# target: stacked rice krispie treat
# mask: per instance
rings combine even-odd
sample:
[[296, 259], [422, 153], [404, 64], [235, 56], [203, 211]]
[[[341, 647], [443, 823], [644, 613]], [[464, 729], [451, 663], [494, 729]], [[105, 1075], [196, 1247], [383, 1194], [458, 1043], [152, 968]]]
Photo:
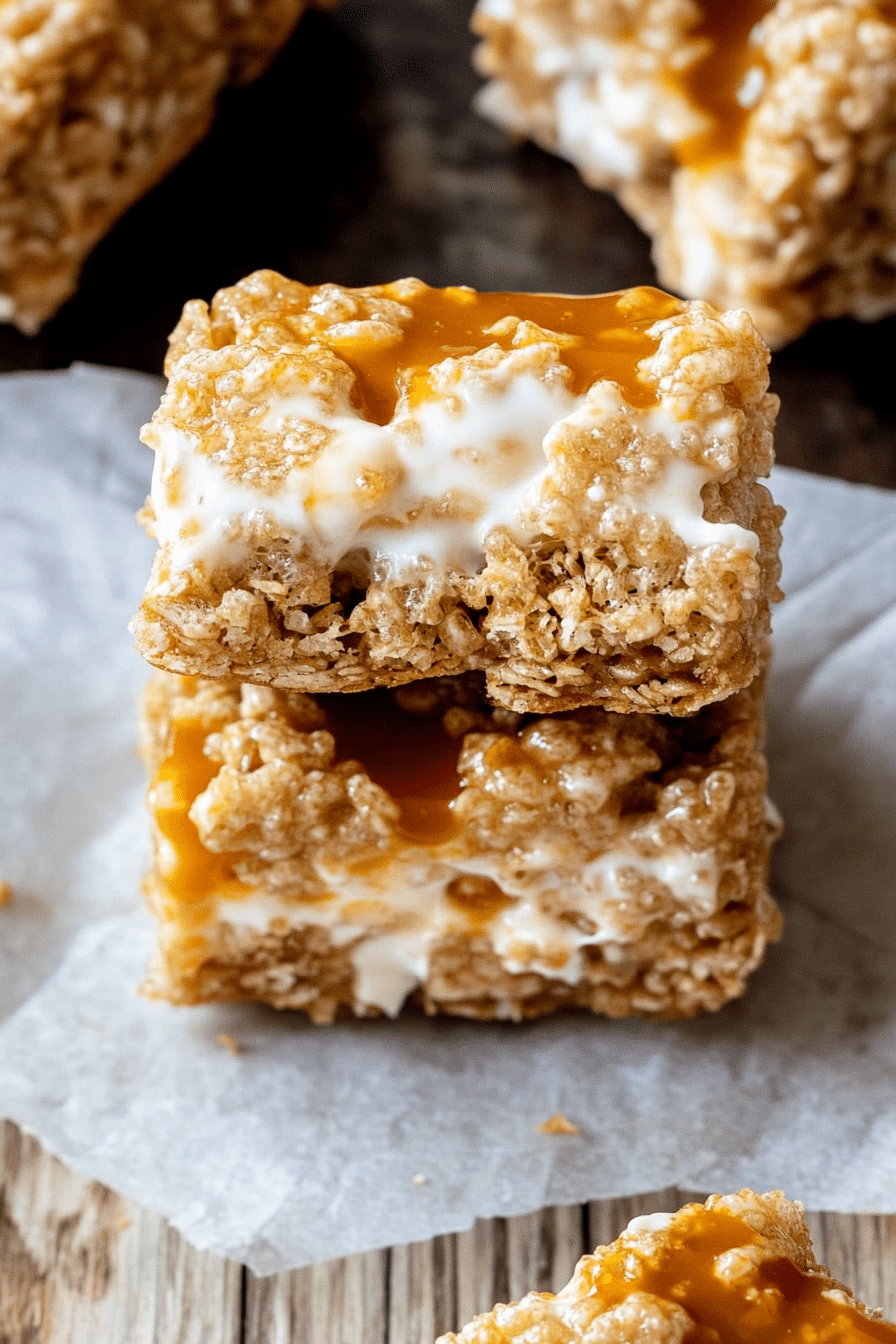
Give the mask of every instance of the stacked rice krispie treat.
[[472, 24], [483, 40], [477, 51], [477, 68], [490, 79], [478, 98], [481, 111], [517, 135], [527, 136], [573, 162], [589, 185], [611, 189], [652, 239], [661, 284], [722, 307], [747, 307], [763, 337], [774, 347], [793, 339], [815, 320], [848, 314], [869, 321], [896, 310], [896, 12], [891, 4], [849, 0], [503, 0], [479, 0]]
[[429, 1011], [516, 1019], [571, 1005], [619, 1016], [674, 1017], [717, 1008], [739, 993], [780, 926], [765, 880], [777, 821], [765, 798], [762, 692], [781, 515], [760, 480], [770, 469], [776, 400], [767, 393], [767, 351], [746, 317], [643, 288], [593, 298], [435, 290], [414, 279], [352, 291], [333, 284], [313, 288], [261, 271], [205, 303], [189, 302], [170, 343], [167, 393], [144, 436], [157, 455], [144, 523], [160, 544], [134, 629], [140, 651], [158, 670], [143, 699], [143, 740], [156, 851], [146, 890], [160, 924], [160, 948], [148, 990], [179, 1003], [253, 997], [330, 1022], [340, 1012], [396, 1014], [409, 997]]
[[444, 1335], [438, 1344], [630, 1344], [782, 1344], [787, 1340], [810, 1344], [896, 1344], [896, 1327], [862, 1304], [815, 1259], [801, 1204], [787, 1200], [779, 1190], [763, 1195], [745, 1189], [731, 1196], [711, 1196], [704, 1205], [690, 1204], [675, 1213], [636, 1217], [615, 1242], [581, 1258], [569, 1283], [557, 1294], [531, 1292], [518, 1303], [497, 1305], [492, 1312], [477, 1317], [458, 1334]]
[[33, 334], [75, 290], [84, 258], [128, 206], [149, 189], [204, 136], [212, 122], [217, 94], [227, 84], [254, 80], [286, 40], [305, 7], [306, 0], [70, 0], [4, 0], [0, 14], [0, 321], [15, 323], [24, 334]]

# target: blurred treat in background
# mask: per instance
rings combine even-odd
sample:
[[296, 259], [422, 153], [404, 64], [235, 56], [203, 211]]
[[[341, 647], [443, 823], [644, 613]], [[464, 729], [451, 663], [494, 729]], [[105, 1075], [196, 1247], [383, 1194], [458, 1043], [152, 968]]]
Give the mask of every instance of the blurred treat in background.
[[589, 185], [611, 189], [652, 239], [661, 284], [724, 308], [747, 307], [768, 344], [780, 347], [818, 320], [848, 314], [870, 322], [896, 309], [896, 185], [892, 173], [896, 144], [896, 16], [887, 5], [860, 5], [847, 0], [751, 0], [733, 7], [727, 0], [595, 0], [479, 0], [472, 26], [484, 39], [476, 53], [476, 66], [490, 81], [477, 99], [481, 111], [515, 134], [528, 137], [572, 162]]
[[260, 74], [296, 24], [307, 0], [194, 0], [174, 5], [161, 0], [75, 0], [55, 4], [40, 0], [14, 0], [0, 8], [0, 319], [14, 323], [24, 334], [33, 334], [75, 290], [84, 257], [130, 204], [150, 188], [206, 134], [213, 118], [217, 95], [224, 85], [248, 83]]

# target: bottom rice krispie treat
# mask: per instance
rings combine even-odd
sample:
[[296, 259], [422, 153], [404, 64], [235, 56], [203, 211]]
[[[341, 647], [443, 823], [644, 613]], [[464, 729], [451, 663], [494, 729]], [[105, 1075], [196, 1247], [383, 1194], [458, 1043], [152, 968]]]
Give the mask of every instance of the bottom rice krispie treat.
[[558, 1295], [530, 1293], [517, 1304], [497, 1305], [491, 1313], [479, 1316], [458, 1334], [445, 1335], [438, 1344], [653, 1344], [868, 1344], [873, 1341], [896, 1343], [896, 1328], [862, 1305], [815, 1260], [800, 1204], [786, 1200], [780, 1191], [762, 1195], [746, 1190], [730, 1196], [710, 1196], [705, 1205], [691, 1204], [674, 1213], [635, 1218], [616, 1242], [580, 1259], [570, 1283]]
[[302, 1009], [321, 1023], [341, 1013], [396, 1014], [411, 995], [429, 1012], [518, 1019], [573, 1005], [616, 1016], [678, 1017], [715, 1009], [738, 994], [780, 928], [780, 916], [765, 887], [769, 849], [777, 825], [764, 798], [761, 687], [755, 686], [688, 719], [612, 715], [594, 707], [544, 718], [487, 706], [480, 674], [429, 680], [393, 690], [319, 696], [158, 673], [143, 701], [143, 750], [153, 777], [148, 799], [154, 822], [155, 858], [145, 889], [160, 924], [160, 950], [146, 992], [181, 1003], [246, 998]]

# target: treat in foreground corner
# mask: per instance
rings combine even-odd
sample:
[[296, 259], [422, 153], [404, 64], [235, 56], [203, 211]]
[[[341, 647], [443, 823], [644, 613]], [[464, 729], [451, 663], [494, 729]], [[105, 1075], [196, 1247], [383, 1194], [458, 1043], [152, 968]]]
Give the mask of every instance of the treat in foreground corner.
[[816, 320], [847, 315], [870, 321], [896, 310], [896, 188], [891, 167], [896, 144], [896, 12], [891, 5], [837, 0], [625, 0], [592, 0], [479, 0], [472, 26], [482, 37], [475, 64], [490, 81], [477, 97], [479, 110], [515, 134], [527, 136], [572, 162], [589, 185], [611, 189], [652, 239], [661, 284], [725, 308], [747, 307], [763, 337], [775, 348], [796, 337]]
[[762, 1195], [746, 1189], [730, 1196], [711, 1196], [704, 1205], [690, 1204], [673, 1214], [656, 1214], [635, 1218], [612, 1246], [600, 1247], [580, 1260], [569, 1284], [557, 1294], [531, 1292], [518, 1303], [496, 1306], [492, 1312], [477, 1317], [457, 1334], [444, 1335], [438, 1344], [641, 1344], [885, 1344], [896, 1344], [896, 1327], [866, 1308], [814, 1258], [801, 1204], [787, 1200], [780, 1191]]
[[552, 713], [592, 704], [623, 713], [689, 714], [748, 685], [760, 666], [778, 574], [779, 511], [758, 478], [769, 474], [777, 399], [768, 392], [767, 351], [745, 313], [723, 313], [643, 287], [601, 297], [478, 293], [466, 288], [431, 289], [415, 279], [352, 291], [333, 284], [310, 288], [265, 270], [217, 294], [212, 304], [189, 302], [170, 343], [167, 392], [144, 437], [157, 456], [145, 521], [160, 545], [133, 631], [144, 658], [167, 671], [310, 692], [357, 691], [482, 670], [491, 701], [515, 712]]
[[190, 4], [152, 0], [69, 0], [65, 3], [8, 0], [0, 6], [0, 143], [2, 231], [0, 238], [0, 321], [12, 323], [31, 336], [75, 292], [83, 260], [122, 213], [192, 149], [210, 127], [218, 93], [228, 83], [244, 84], [258, 75], [288, 37], [306, 6], [306, 0], [192, 0]]
[[682, 1017], [717, 1008], [740, 993], [780, 928], [780, 916], [766, 888], [769, 849], [779, 825], [764, 796], [761, 681], [690, 718], [611, 714], [594, 707], [546, 717], [518, 715], [485, 702], [482, 674], [422, 681], [396, 689], [321, 696], [157, 673], [144, 693], [142, 743], [149, 771], [155, 859], [145, 889], [159, 923], [159, 952], [145, 992], [181, 1003], [247, 998], [303, 1010], [320, 1023], [341, 1015], [396, 1014], [408, 999], [427, 1010], [479, 1018], [521, 1019], [572, 1006], [620, 1017]]

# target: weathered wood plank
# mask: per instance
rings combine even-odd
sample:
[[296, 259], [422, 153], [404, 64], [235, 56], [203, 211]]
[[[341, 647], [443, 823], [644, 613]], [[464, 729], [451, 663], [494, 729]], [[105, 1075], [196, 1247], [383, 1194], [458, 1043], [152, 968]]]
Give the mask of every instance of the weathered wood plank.
[[565, 1207], [554, 1207], [521, 1217], [508, 1219], [507, 1252], [509, 1300], [517, 1300], [530, 1291], [558, 1291], [569, 1279], [578, 1260], [586, 1248], [587, 1232], [585, 1213], [581, 1205]]
[[384, 1344], [387, 1338], [387, 1284], [389, 1251], [375, 1251], [259, 1279], [250, 1273], [246, 1276], [244, 1344]]
[[509, 1219], [479, 1220], [473, 1228], [456, 1236], [456, 1266], [457, 1304], [455, 1330], [479, 1313], [489, 1311], [496, 1302], [516, 1300], [529, 1291], [556, 1291], [567, 1281], [586, 1244], [583, 1207], [555, 1207]]
[[453, 1236], [441, 1236], [431, 1240], [393, 1248], [389, 1255], [389, 1295], [388, 1344], [417, 1344], [420, 1340], [433, 1341], [447, 1330], [454, 1329], [457, 1316], [457, 1239]]
[[[567, 1281], [584, 1247], [582, 1208], [578, 1206], [545, 1210], [517, 1218], [480, 1221], [469, 1231], [295, 1272], [264, 1279], [247, 1277], [245, 1344], [290, 1344], [308, 1339], [316, 1344], [365, 1344], [382, 1339], [390, 1344], [430, 1344], [444, 1332], [457, 1328], [479, 1312], [489, 1310], [497, 1300], [511, 1300], [532, 1289], [555, 1290]], [[361, 1290], [346, 1292], [341, 1274]]]
[[125, 1341], [129, 1344], [204, 1344], [213, 1337], [216, 1344], [238, 1344], [240, 1337], [241, 1272], [239, 1265], [193, 1250], [164, 1220], [64, 1166], [13, 1125], [0, 1120], [0, 1344], [95, 1344], [99, 1341]]

